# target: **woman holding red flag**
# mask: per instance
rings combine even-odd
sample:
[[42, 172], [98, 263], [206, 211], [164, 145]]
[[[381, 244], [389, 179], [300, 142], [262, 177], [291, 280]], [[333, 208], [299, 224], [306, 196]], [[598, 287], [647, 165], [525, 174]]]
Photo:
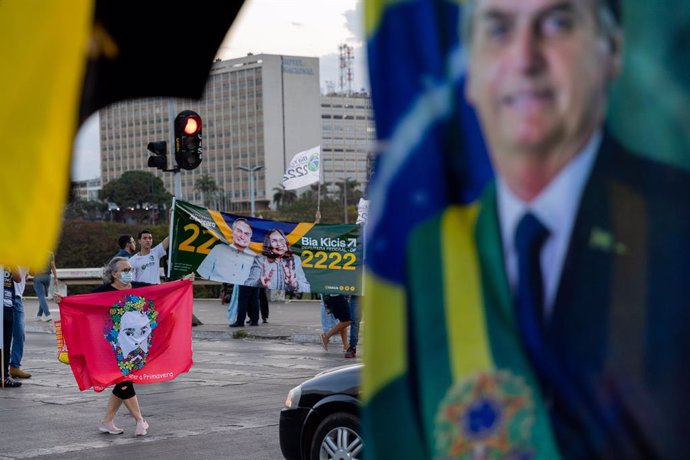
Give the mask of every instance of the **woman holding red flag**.
[[[121, 434], [125, 431], [114, 424], [115, 415], [123, 403], [130, 413], [136, 420], [135, 436], [143, 436], [147, 434], [148, 424], [143, 418], [137, 396], [132, 381], [124, 381], [116, 384], [109, 398], [105, 416], [99, 426], [99, 431], [115, 435]], [[127, 258], [121, 257], [115, 257], [104, 267], [103, 278], [104, 283], [93, 290], [92, 293], [106, 292], [148, 286], [149, 283], [132, 281], [132, 268]], [[63, 298], [55, 293], [55, 300], [59, 303]]]

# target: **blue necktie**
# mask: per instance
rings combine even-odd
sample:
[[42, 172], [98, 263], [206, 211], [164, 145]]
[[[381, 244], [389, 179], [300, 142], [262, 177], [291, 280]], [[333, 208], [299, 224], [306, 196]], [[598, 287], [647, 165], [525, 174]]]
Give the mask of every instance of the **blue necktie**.
[[549, 234], [548, 230], [532, 213], [526, 213], [518, 224], [515, 235], [515, 244], [518, 261], [518, 285], [516, 303], [516, 310], [519, 329], [529, 355], [534, 359], [543, 347], [544, 290], [540, 259], [541, 249]]

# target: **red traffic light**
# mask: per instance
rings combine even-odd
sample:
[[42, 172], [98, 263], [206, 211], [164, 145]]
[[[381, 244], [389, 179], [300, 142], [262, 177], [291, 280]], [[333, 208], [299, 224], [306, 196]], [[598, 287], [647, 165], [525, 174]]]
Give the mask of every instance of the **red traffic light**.
[[183, 130], [185, 134], [189, 135], [193, 135], [197, 132], [199, 128], [199, 124], [195, 118], [189, 117], [191, 118], [187, 118], [186, 123]]
[[198, 113], [190, 110], [186, 110], [179, 113], [175, 119], [174, 123], [175, 141], [175, 160], [180, 169], [192, 170], [198, 167], [202, 161], [201, 156], [203, 152], [202, 143], [202, 120]]

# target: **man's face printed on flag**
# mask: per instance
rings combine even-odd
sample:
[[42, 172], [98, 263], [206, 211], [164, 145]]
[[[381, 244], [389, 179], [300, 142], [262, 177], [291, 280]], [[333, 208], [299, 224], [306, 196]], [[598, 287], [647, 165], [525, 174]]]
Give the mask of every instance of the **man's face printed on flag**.
[[158, 314], [154, 307], [154, 302], [141, 296], [129, 295], [122, 298], [110, 308], [107, 315], [104, 333], [106, 339], [110, 344], [115, 354], [118, 366], [124, 376], [142, 368], [145, 364], [151, 345], [154, 331], [158, 324], [157, 320]]
[[128, 311], [122, 316], [120, 331], [118, 335], [118, 343], [124, 355], [128, 355], [139, 347], [144, 353], [148, 353], [149, 345], [147, 340], [151, 332], [150, 321], [146, 315], [140, 312]]

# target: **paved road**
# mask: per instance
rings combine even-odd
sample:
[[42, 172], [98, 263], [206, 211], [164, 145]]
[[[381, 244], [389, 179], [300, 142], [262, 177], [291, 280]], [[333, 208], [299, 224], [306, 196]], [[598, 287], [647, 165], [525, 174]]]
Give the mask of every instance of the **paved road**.
[[195, 301], [195, 313], [206, 324], [194, 328], [194, 365], [191, 371], [172, 382], [138, 386], [143, 412], [151, 426], [148, 437], [138, 438], [133, 437], [134, 423], [123, 407], [115, 420], [127, 430], [123, 436], [100, 435], [96, 428], [105, 408], [108, 393], [79, 392], [69, 367], [56, 361], [54, 336], [50, 333], [50, 323], [34, 322], [35, 308], [30, 299], [27, 303], [28, 332], [23, 367], [35, 373], [21, 388], [0, 390], [0, 459], [33, 458], [70, 459], [74, 458], [107, 459], [114, 458], [279, 459], [278, 424], [279, 412], [289, 389], [324, 369], [350, 363], [335, 344], [332, 351], [324, 352], [316, 342], [320, 331], [318, 302], [273, 303], [269, 324], [244, 329], [252, 336], [235, 340], [223, 317], [223, 307], [216, 301]]
[[[271, 302], [268, 324], [261, 323], [257, 328], [248, 326], [242, 329], [249, 337], [288, 340], [292, 342], [319, 344], [321, 331], [320, 318], [320, 303], [316, 301], [283, 301]], [[194, 304], [194, 314], [205, 324], [193, 328], [193, 337], [199, 339], [208, 338], [217, 339], [222, 338], [231, 339], [238, 329], [228, 327], [226, 316], [226, 306], [220, 304], [219, 300], [195, 299]], [[53, 324], [34, 320], [38, 309], [38, 301], [34, 298], [28, 298], [24, 300], [27, 332], [36, 332], [53, 333]], [[59, 319], [59, 314], [58, 306], [50, 301], [49, 306], [53, 317]], [[360, 336], [363, 332], [364, 322], [360, 329]], [[337, 342], [339, 338], [334, 337], [332, 341]], [[362, 351], [358, 348], [358, 354]]]

